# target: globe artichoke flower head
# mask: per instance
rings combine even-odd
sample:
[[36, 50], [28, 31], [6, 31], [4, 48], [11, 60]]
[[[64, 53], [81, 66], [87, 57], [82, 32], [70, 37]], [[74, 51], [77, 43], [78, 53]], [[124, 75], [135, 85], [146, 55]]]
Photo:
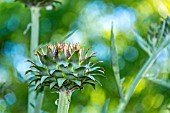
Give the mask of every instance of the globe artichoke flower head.
[[40, 47], [39, 49], [35, 51], [36, 53], [35, 55], [37, 56], [41, 65], [37, 65], [37, 64], [30, 60], [26, 60], [32, 64], [32, 65], [30, 70], [26, 71], [26, 75], [28, 73], [33, 73], [28, 76], [28, 81], [29, 85], [33, 83], [35, 83], [35, 89], [46, 86], [53, 90], [57, 91], [58, 92], [65, 90], [66, 91], [70, 91], [72, 92], [78, 89], [83, 89], [85, 85], [90, 85], [94, 87], [95, 89], [95, 82], [101, 83], [95, 79], [95, 76], [103, 76], [104, 74], [104, 70], [102, 67], [96, 66], [99, 63], [103, 61], [99, 61], [95, 63], [91, 63], [90, 61], [92, 57], [95, 57], [95, 53], [93, 51], [90, 55], [89, 51], [91, 49], [86, 50], [85, 52], [83, 48], [81, 49], [79, 45], [75, 44], [58, 43], [57, 44], [53, 44], [53, 45], [49, 44], [44, 47]]
[[16, 0], [14, 1], [19, 1], [25, 4], [26, 6], [31, 7], [37, 7], [42, 8], [48, 6], [50, 6], [55, 7], [57, 3], [58, 4], [61, 4], [61, 2], [57, 0]]

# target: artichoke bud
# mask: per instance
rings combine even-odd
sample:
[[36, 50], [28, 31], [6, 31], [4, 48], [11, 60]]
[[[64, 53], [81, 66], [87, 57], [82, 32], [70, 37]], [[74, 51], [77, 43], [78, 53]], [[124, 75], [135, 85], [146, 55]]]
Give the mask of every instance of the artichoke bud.
[[41, 65], [37, 65], [37, 64], [30, 60], [26, 60], [32, 64], [31, 69], [26, 72], [26, 74], [31, 73], [35, 76], [28, 80], [29, 84], [35, 83], [35, 89], [41, 88], [41, 87], [45, 86], [49, 86], [51, 90], [59, 91], [63, 90], [74, 91], [78, 89], [82, 89], [86, 85], [90, 85], [95, 88], [95, 84], [96, 80], [98, 82], [95, 78], [95, 76], [103, 76], [104, 74], [104, 69], [100, 67], [99, 67], [95, 65], [101, 62], [101, 61], [94, 63], [90, 62], [92, 57], [96, 57], [93, 55], [96, 53], [92, 52], [91, 54], [88, 54], [90, 49], [88, 49], [85, 53], [83, 48], [81, 49], [79, 45], [80, 44], [76, 44], [56, 43], [58, 44], [51, 45], [49, 44], [44, 47], [40, 47], [39, 49], [35, 51]]
[[60, 1], [56, 0], [16, 0], [14, 1], [19, 1], [25, 4], [26, 6], [31, 7], [36, 7], [43, 8], [48, 6], [52, 6], [54, 9], [56, 6], [56, 4], [62, 4]]
[[[168, 33], [169, 35], [170, 29], [170, 19], [168, 16], [164, 21], [160, 22], [162, 23], [162, 26], [155, 23], [151, 24], [149, 28], [148, 29], [148, 42], [151, 46], [153, 50], [159, 47], [162, 42], [165, 38]], [[164, 23], [165, 21], [165, 25]]]

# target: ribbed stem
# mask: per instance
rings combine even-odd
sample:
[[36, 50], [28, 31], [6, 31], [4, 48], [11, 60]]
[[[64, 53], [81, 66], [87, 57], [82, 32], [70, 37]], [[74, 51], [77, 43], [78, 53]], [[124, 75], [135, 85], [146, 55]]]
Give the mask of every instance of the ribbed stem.
[[57, 113], [68, 113], [69, 109], [70, 102], [71, 100], [71, 96], [72, 92], [68, 91], [61, 91], [60, 90], [59, 95], [58, 108]]
[[34, 55], [34, 54], [33, 50], [38, 47], [39, 39], [39, 21], [40, 11], [39, 13], [40, 9], [37, 7], [31, 7], [30, 11], [31, 9], [31, 39], [30, 48], [31, 58], [35, 60]]
[[[33, 50], [37, 48], [38, 47], [39, 37], [39, 21], [40, 11], [39, 13], [40, 9], [37, 7], [32, 7], [30, 8], [31, 14], [31, 34], [30, 49], [30, 55], [32, 60], [35, 60], [34, 54]], [[44, 92], [40, 92], [37, 97], [36, 94], [36, 90], [35, 92], [33, 88], [29, 88], [28, 93], [29, 91], [28, 98], [28, 113], [40, 113], [43, 100], [44, 94]]]

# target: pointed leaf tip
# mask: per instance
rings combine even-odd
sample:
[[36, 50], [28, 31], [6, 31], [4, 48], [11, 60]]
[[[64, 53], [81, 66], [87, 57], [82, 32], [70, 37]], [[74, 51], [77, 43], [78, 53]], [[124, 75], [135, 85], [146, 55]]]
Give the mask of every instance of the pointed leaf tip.
[[50, 76], [43, 76], [41, 79], [41, 83], [42, 85], [44, 81], [48, 78], [50, 78]]
[[57, 79], [58, 83], [58, 86], [61, 87], [66, 79], [64, 78], [59, 78]]

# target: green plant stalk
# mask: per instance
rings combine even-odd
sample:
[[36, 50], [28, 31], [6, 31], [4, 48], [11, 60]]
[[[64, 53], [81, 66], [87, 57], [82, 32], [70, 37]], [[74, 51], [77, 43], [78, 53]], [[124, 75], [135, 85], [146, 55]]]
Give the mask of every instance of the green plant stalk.
[[140, 81], [144, 74], [146, 74], [146, 73], [153, 64], [156, 59], [161, 51], [170, 43], [170, 35], [167, 36], [168, 40], [165, 40], [157, 50], [156, 52], [151, 55], [151, 56], [144, 65], [135, 78], [132, 82], [126, 93], [124, 97], [124, 100], [123, 101], [121, 100], [116, 112], [117, 113], [123, 113], [133, 93], [135, 89]]
[[57, 113], [68, 113], [70, 103], [71, 99], [71, 96], [72, 92], [66, 91], [60, 91], [59, 94], [58, 107]]
[[167, 82], [163, 80], [159, 79], [155, 79], [154, 77], [154, 79], [150, 78], [145, 78], [148, 80], [154, 83], [165, 87], [170, 88], [170, 82], [167, 81]]
[[[40, 11], [39, 13], [40, 9], [37, 7], [32, 7], [30, 8], [31, 14], [31, 36], [30, 49], [30, 53], [31, 59], [35, 60], [34, 54], [33, 50], [34, 52], [34, 49], [38, 47], [39, 37], [39, 21]], [[28, 113], [40, 113], [43, 100], [44, 94], [44, 92], [43, 91], [39, 93], [38, 94], [36, 97], [36, 91], [34, 91], [34, 89], [30, 87], [28, 90], [29, 94], [28, 95]]]
[[110, 51], [112, 58], [111, 56], [112, 65], [112, 69], [114, 74], [117, 87], [119, 94], [121, 99], [123, 100], [124, 97], [123, 96], [122, 83], [120, 77], [119, 69], [118, 58], [118, 54], [116, 48], [116, 41], [113, 31], [113, 24], [112, 22], [111, 32], [110, 47], [111, 45]]

